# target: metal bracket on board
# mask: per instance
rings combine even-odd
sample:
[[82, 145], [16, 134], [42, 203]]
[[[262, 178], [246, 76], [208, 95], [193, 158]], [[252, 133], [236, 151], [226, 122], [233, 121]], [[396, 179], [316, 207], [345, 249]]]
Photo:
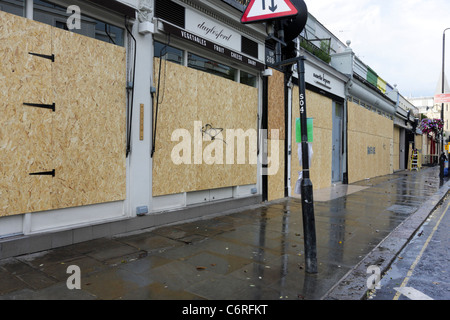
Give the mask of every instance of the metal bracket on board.
[[54, 113], [55, 111], [55, 103], [51, 104], [52, 105], [46, 104], [41, 104], [27, 103], [23, 103], [23, 105], [33, 107], [48, 109], [51, 109]]
[[29, 52], [30, 55], [32, 55], [46, 59], [48, 59], [52, 61], [53, 62], [55, 62], [55, 55], [53, 54], [51, 55], [47, 55], [35, 53]]
[[32, 176], [50, 176], [55, 177], [56, 173], [55, 169], [51, 170], [53, 171], [43, 172], [30, 173], [29, 175]]

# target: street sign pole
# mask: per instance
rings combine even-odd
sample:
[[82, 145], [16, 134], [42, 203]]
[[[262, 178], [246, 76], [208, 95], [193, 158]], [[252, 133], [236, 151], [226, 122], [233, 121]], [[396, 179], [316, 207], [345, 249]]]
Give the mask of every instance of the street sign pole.
[[[316, 234], [315, 225], [313, 193], [313, 186], [310, 179], [308, 137], [307, 130], [306, 94], [305, 71], [305, 56], [297, 57], [295, 53], [293, 58], [282, 57], [283, 45], [289, 52], [290, 48], [287, 43], [296, 38], [305, 27], [307, 19], [307, 7], [303, 0], [261, 0], [251, 0], [247, 6], [241, 19], [241, 23], [267, 22], [277, 20], [274, 24], [276, 32], [271, 39], [276, 41], [276, 55], [273, 67], [281, 67], [285, 75], [292, 75], [292, 72], [285, 66], [297, 64], [297, 69], [299, 85], [299, 102], [301, 126], [302, 146], [302, 155], [303, 177], [301, 185], [301, 193], [304, 237], [305, 259], [305, 271], [312, 274], [318, 273], [317, 262]], [[286, 20], [280, 20], [280, 18], [292, 17], [296, 15], [296, 19]], [[287, 30], [288, 34], [284, 34]]]
[[314, 205], [313, 196], [313, 185], [310, 179], [309, 156], [307, 125], [306, 98], [305, 71], [304, 56], [300, 56], [297, 61], [297, 66], [299, 86], [299, 102], [301, 126], [302, 148], [302, 159], [303, 175], [301, 185], [301, 194], [304, 237], [305, 259], [305, 267], [307, 273], [318, 273], [317, 264], [316, 232], [315, 227]]

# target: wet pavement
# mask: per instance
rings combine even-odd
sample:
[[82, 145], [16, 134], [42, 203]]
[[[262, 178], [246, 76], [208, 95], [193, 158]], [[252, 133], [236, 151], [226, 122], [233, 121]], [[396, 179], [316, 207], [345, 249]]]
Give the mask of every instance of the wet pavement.
[[444, 202], [438, 207], [417, 232], [408, 244], [399, 254], [386, 273], [382, 275], [377, 287], [369, 293], [369, 300], [423, 300], [427, 299], [438, 300], [450, 300], [450, 238], [448, 230], [450, 229], [450, 197], [447, 196]]
[[[307, 274], [305, 270], [301, 201], [295, 197], [218, 214], [206, 219], [108, 238], [99, 239], [38, 253], [0, 260], [0, 300], [20, 299], [105, 300], [119, 299], [182, 300], [307, 300], [330, 299], [362, 299], [362, 294], [350, 298], [339, 292], [339, 284], [344, 283], [361, 264], [393, 232], [403, 234], [398, 239], [408, 240], [408, 236], [398, 229], [417, 212], [428, 211], [428, 215], [448, 190], [448, 182], [440, 183], [438, 166], [416, 172], [404, 171], [382, 177], [367, 180], [348, 186], [340, 186], [315, 192], [315, 207], [317, 242], [318, 274]], [[81, 278], [81, 289], [69, 290], [67, 284], [73, 274], [67, 272], [70, 265], [79, 267]], [[352, 279], [363, 293], [366, 283], [367, 274]], [[341, 291], [354, 289], [342, 287]]]

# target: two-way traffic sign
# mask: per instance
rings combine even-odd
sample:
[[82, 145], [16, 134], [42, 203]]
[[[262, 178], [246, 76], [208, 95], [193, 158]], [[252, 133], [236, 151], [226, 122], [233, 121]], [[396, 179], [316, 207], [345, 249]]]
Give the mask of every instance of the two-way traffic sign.
[[275, 19], [288, 17], [297, 15], [298, 11], [296, 7], [292, 4], [290, 0], [251, 0], [246, 9], [241, 19], [241, 23], [251, 23], [271, 20]]

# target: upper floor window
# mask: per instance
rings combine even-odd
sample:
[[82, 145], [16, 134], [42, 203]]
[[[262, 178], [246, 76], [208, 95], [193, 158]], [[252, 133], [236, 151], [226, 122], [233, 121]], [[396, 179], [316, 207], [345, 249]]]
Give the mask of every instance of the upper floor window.
[[240, 83], [245, 84], [252, 87], [257, 87], [257, 79], [256, 75], [251, 74], [241, 70], [240, 73]]
[[161, 58], [168, 61], [183, 65], [184, 63], [184, 51], [168, 45], [166, 45], [160, 42], [155, 41], [154, 44], [154, 56], [158, 58]]
[[237, 69], [228, 66], [217, 62], [207, 58], [201, 57], [192, 53], [188, 53], [188, 67], [189, 67], [206, 72], [212, 74], [226, 78], [233, 81], [236, 81]]
[[[107, 23], [85, 15], [81, 12], [81, 29], [72, 29], [73, 32], [103, 41], [121, 46], [124, 46], [124, 29]], [[72, 14], [71, 12], [67, 13], [67, 8], [58, 5], [47, 1], [39, 0], [33, 0], [33, 16], [34, 20], [54, 26], [62, 29], [69, 30], [67, 23], [68, 19]]]
[[186, 65], [185, 58], [187, 54], [187, 66], [194, 69], [218, 76], [250, 86], [257, 87], [257, 76], [253, 74], [237, 69], [211, 59], [203, 57], [193, 53], [156, 41], [154, 41], [154, 57], [182, 65]]
[[8, 12], [9, 13], [24, 17], [25, 15], [25, 6], [24, 1], [26, 0], [0, 0], [0, 11]]

